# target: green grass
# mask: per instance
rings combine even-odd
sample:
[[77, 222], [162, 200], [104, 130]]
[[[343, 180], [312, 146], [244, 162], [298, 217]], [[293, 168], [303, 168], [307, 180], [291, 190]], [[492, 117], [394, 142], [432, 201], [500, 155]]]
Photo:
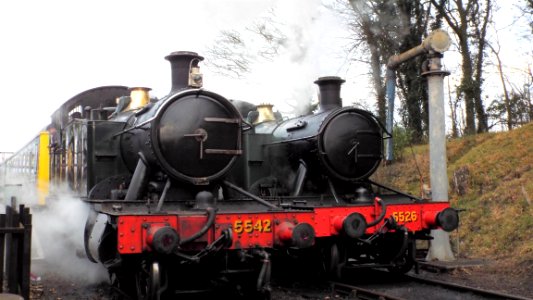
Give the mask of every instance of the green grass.
[[[458, 234], [461, 256], [474, 257], [509, 258], [514, 256], [517, 264], [525, 262], [533, 265], [533, 235], [529, 232], [533, 226], [533, 124], [529, 124], [509, 132], [481, 134], [448, 141], [447, 146], [449, 189], [449, 198], [452, 206], [466, 210], [460, 213], [461, 220], [458, 232], [452, 234], [452, 240], [455, 245]], [[429, 184], [429, 162], [427, 145], [418, 145], [405, 149], [401, 161], [382, 167], [373, 175], [373, 179], [416, 195], [421, 195], [421, 183]], [[454, 175], [459, 170], [467, 171], [464, 194], [458, 195], [453, 183]], [[420, 171], [414, 166], [418, 165]]]

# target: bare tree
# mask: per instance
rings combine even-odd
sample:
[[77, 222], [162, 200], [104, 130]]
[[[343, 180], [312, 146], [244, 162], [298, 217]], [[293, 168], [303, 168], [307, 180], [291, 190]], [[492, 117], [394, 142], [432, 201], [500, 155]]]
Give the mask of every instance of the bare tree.
[[514, 124], [521, 125], [533, 121], [533, 100], [531, 96], [531, 92], [533, 89], [533, 74], [532, 67], [530, 64], [524, 74], [524, 82], [520, 85], [513, 84], [512, 82], [508, 83], [512, 86], [512, 95], [510, 98], [511, 102], [511, 109], [517, 120], [513, 120]]
[[526, 78], [526, 81], [523, 86], [523, 98], [527, 100], [528, 105], [528, 109], [529, 121], [533, 120], [533, 100], [531, 96], [531, 91], [533, 88], [533, 75], [532, 66], [530, 65], [529, 64], [528, 71]]
[[522, 9], [527, 18], [531, 28], [533, 34], [533, 0], [524, 0], [525, 2], [525, 7]]
[[[425, 135], [427, 136], [429, 120], [428, 102], [427, 81], [425, 77], [421, 75], [422, 66], [426, 63], [426, 56], [418, 56], [409, 61], [405, 62], [398, 67], [398, 81], [401, 93], [404, 99], [401, 111], [404, 125], [413, 133], [411, 142], [417, 143], [422, 141]], [[409, 33], [404, 37], [399, 46], [398, 53], [402, 53], [421, 44], [428, 31], [428, 25], [431, 6], [424, 1], [418, 0], [397, 0], [397, 5], [402, 14], [406, 16], [405, 20]]]
[[280, 49], [286, 44], [287, 37], [281, 28], [284, 25], [277, 22], [275, 14], [272, 9], [267, 16], [259, 19], [255, 22], [241, 31], [233, 30], [222, 30], [218, 37], [212, 45], [207, 51], [211, 59], [205, 62], [217, 72], [223, 75], [235, 78], [241, 78], [251, 71], [252, 64], [268, 61], [272, 61], [279, 53]]
[[221, 31], [220, 35], [215, 42], [213, 47], [209, 48], [208, 51], [210, 57], [215, 57], [216, 59], [207, 60], [206, 64], [213, 67], [215, 71], [223, 75], [236, 78], [240, 78], [244, 74], [249, 72], [249, 68], [251, 61], [251, 59], [246, 50], [247, 45], [239, 32], [233, 30], [229, 31]]
[[492, 51], [496, 58], [497, 62], [497, 66], [500, 79], [502, 84], [504, 104], [506, 113], [507, 114], [506, 123], [508, 130], [511, 130], [513, 126], [512, 122], [513, 116], [511, 111], [511, 107], [509, 94], [503, 70], [503, 66], [502, 61], [500, 55], [500, 48], [499, 41], [496, 39], [497, 49], [493, 47], [491, 43], [486, 43]]
[[448, 78], [447, 76], [448, 97], [449, 105], [451, 113], [450, 116], [452, 123], [452, 138], [456, 138], [460, 136], [459, 128], [460, 124], [460, 119], [459, 121], [457, 113], [458, 115], [459, 102], [460, 98], [458, 94], [455, 98], [452, 98], [452, 90], [450, 86], [449, 76]]
[[[420, 44], [427, 33], [427, 25], [429, 17], [429, 6], [425, 1], [417, 0], [374, 0], [370, 1], [350, 0], [350, 4], [354, 13], [349, 23], [354, 37], [354, 48], [359, 52], [367, 55], [371, 73], [372, 82], [375, 90], [378, 115], [380, 119], [385, 120], [387, 106], [385, 96], [385, 85], [384, 78], [386, 63], [391, 56], [412, 48]], [[402, 105], [400, 109], [404, 126], [411, 132], [414, 142], [419, 142], [427, 131], [428, 118], [427, 103], [427, 91], [424, 83], [425, 79], [419, 75], [424, 58], [420, 57], [404, 63], [396, 70]]]
[[[355, 14], [351, 20], [349, 25], [354, 35], [353, 49], [362, 50], [367, 50], [371, 72], [372, 83], [376, 94], [377, 112], [380, 119], [385, 122], [386, 114], [386, 106], [384, 72], [384, 67], [387, 59], [396, 52], [399, 42], [397, 42], [398, 37], [402, 37], [406, 34], [407, 28], [403, 28], [399, 25], [398, 18], [402, 18], [396, 8], [392, 1], [380, 0], [368, 1], [350, 0], [350, 4]], [[366, 54], [366, 51], [361, 52]]]
[[486, 44], [486, 38], [488, 25], [491, 19], [493, 6], [491, 0], [486, 0], [482, 1], [476, 0], [431, 0], [431, 2], [438, 12], [437, 18], [443, 18], [454, 32], [458, 39], [460, 51], [462, 56], [462, 77], [459, 89], [464, 98], [466, 113], [466, 121], [465, 134], [474, 134], [476, 131], [476, 117], [477, 119], [477, 132], [483, 132], [488, 131], [487, 118], [481, 95], [482, 78]]

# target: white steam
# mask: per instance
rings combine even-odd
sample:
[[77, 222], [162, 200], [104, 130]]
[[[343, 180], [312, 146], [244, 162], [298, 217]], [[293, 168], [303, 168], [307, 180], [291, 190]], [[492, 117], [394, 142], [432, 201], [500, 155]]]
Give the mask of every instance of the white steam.
[[[32, 215], [32, 272], [43, 279], [47, 276], [61, 279], [81, 282], [88, 284], [99, 283], [108, 279], [107, 273], [103, 265], [90, 262], [85, 255], [83, 238], [85, 223], [88, 215], [89, 207], [78, 198], [69, 195], [67, 188], [53, 187], [54, 193], [58, 197], [46, 198], [45, 205], [38, 204], [38, 195], [34, 175], [28, 174], [11, 175], [2, 178], [0, 196], [3, 200], [0, 210], [4, 214], [6, 204], [18, 211], [20, 203], [29, 208]], [[15, 203], [11, 203], [11, 197], [15, 197]]]
[[17, 202], [14, 208], [18, 209], [18, 204], [23, 204], [27, 207], [31, 207], [38, 204], [38, 193], [35, 187], [35, 175], [29, 173], [25, 174], [19, 174], [9, 173], [6, 177], [3, 173], [0, 180], [1, 191], [0, 198], [2, 198], [2, 204], [11, 205], [12, 197], [14, 197], [16, 202]]
[[[343, 49], [334, 46], [340, 44], [343, 35], [331, 25], [335, 14], [322, 4], [322, 0], [297, 0], [295, 1], [276, 1], [272, 9], [243, 27], [224, 29], [231, 32], [238, 33], [238, 38], [243, 41], [237, 45], [237, 49], [233, 48], [233, 53], [247, 62], [248, 73], [239, 74], [239, 78], [231, 80], [222, 80], [212, 83], [207, 75], [206, 85], [229, 98], [247, 101], [257, 104], [264, 103], [274, 104], [274, 109], [280, 111], [286, 115], [293, 116], [306, 113], [312, 103], [317, 101], [318, 88], [313, 82], [321, 76], [338, 76], [344, 62], [342, 58]], [[268, 35], [272, 34], [273, 39], [270, 43], [257, 31], [265, 30], [261, 33]]]
[[48, 201], [45, 209], [41, 211], [33, 210], [33, 247], [42, 249], [32, 250], [32, 256], [35, 252], [44, 256], [33, 263], [37, 266], [44, 266], [36, 271], [38, 276], [54, 276], [65, 280], [80, 281], [87, 284], [97, 283], [102, 282], [108, 279], [105, 268], [100, 264], [96, 264], [89, 261], [85, 255], [83, 239], [85, 222], [87, 218], [89, 207], [78, 198], [66, 195], [62, 195], [57, 199]]

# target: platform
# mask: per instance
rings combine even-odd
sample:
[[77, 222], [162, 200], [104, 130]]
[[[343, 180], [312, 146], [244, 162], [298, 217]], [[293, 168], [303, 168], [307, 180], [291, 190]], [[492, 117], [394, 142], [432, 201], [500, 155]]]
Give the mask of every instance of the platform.
[[482, 266], [488, 264], [488, 260], [478, 259], [459, 259], [452, 261], [432, 261], [418, 260], [418, 262], [420, 269], [432, 272], [448, 272], [456, 269], [463, 268], [477, 267]]
[[19, 295], [6, 293], [0, 293], [0, 300], [24, 300], [24, 298]]

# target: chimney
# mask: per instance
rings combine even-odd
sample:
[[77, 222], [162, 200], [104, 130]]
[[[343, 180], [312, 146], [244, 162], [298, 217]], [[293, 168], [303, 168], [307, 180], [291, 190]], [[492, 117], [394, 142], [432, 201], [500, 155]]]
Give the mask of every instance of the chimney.
[[341, 85], [346, 81], [336, 76], [319, 77], [314, 83], [318, 85], [320, 90], [319, 97], [319, 111], [321, 112], [333, 109], [342, 107], [342, 100], [340, 97], [340, 93]]
[[165, 57], [171, 64], [172, 85], [170, 94], [189, 87], [202, 87], [202, 77], [199, 71], [198, 63], [204, 59], [203, 57], [194, 52], [182, 51], [173, 52]]

